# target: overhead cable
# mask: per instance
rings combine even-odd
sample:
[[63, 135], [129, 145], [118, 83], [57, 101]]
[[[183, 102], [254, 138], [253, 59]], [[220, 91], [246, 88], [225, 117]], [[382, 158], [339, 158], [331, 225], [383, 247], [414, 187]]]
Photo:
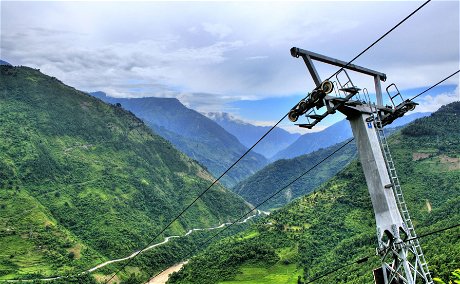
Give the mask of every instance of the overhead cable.
[[[276, 127], [287, 117], [288, 113], [287, 113], [273, 126], [252, 146], [238, 159], [225, 171], [216, 179], [203, 191], [172, 220], [158, 233], [153, 237], [151, 241], [132, 258], [124, 265], [113, 274], [105, 283], [107, 283], [111, 280], [133, 260], [149, 246], [163, 233], [179, 218], [209, 190], [213, 186], [229, 171], [240, 161], [261, 141]], [[427, 4], [432, 0], [428, 0], [388, 31], [370, 45], [356, 56], [343, 67], [347, 66], [366, 52], [377, 43], [393, 31], [404, 22], [416, 13]], [[328, 78], [332, 78], [337, 72], [330, 77]]]
[[[263, 201], [249, 211], [215, 234], [203, 242], [199, 247], [200, 250], [203, 247], [213, 239], [247, 216], [248, 215], [277, 195], [281, 192], [286, 189], [307, 174], [338, 152], [354, 140], [354, 138], [352, 138], [342, 145], [327, 156], [294, 179], [286, 185], [271, 195]], [[192, 254], [199, 250], [196, 249], [188, 255]]]
[[355, 264], [361, 264], [366, 262], [369, 260], [370, 256], [366, 256], [366, 257], [361, 258], [356, 261], [351, 262], [347, 264], [337, 267], [336, 267], [332, 270], [331, 270], [312, 279], [307, 282], [303, 283], [306, 284], [311, 283], [315, 281], [325, 277], [336, 272], [338, 272], [337, 271]]
[[361, 52], [351, 60], [343, 67], [341, 68], [336, 72], [327, 79], [329, 79], [341, 72], [345, 67], [349, 65], [366, 52], [381, 40], [393, 31], [403, 23], [411, 17], [431, 1], [432, 0], [428, 0], [425, 2], [415, 10], [407, 16], [392, 28], [376, 40], [370, 45]]
[[148, 244], [138, 251], [136, 255], [128, 261], [109, 278], [105, 283], [107, 283], [111, 280], [122, 270], [127, 266], [141, 253], [148, 247], [163, 233], [177, 220], [192, 206], [213, 186], [239, 162], [261, 141], [277, 126], [282, 122], [287, 115], [286, 113], [282, 118], [263, 135], [256, 143], [252, 146], [237, 160], [228, 168], [204, 190], [173, 219], [158, 233], [154, 236]]
[[410, 99], [410, 101], [411, 101], [418, 97], [434, 88], [445, 81], [452, 77], [460, 72], [460, 70], [457, 70], [457, 71], [446, 77], [434, 85], [427, 89]]

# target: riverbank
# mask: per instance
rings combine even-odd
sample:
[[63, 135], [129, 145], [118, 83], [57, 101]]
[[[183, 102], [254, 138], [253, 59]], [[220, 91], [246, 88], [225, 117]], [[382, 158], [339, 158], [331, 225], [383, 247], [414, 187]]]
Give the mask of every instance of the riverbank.
[[162, 272], [156, 276], [150, 279], [146, 284], [165, 284], [168, 279], [169, 279], [169, 275], [180, 270], [184, 265], [188, 263], [188, 261], [185, 261], [170, 267]]

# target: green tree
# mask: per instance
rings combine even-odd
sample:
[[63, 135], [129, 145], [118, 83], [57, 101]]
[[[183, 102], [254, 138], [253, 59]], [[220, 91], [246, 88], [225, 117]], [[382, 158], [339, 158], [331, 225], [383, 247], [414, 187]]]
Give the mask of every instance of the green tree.
[[[460, 284], [460, 269], [456, 269], [456, 270], [452, 272], [452, 276], [453, 278], [449, 280], [448, 284]], [[446, 284], [446, 282], [439, 278], [433, 278], [434, 282], [438, 284]]]

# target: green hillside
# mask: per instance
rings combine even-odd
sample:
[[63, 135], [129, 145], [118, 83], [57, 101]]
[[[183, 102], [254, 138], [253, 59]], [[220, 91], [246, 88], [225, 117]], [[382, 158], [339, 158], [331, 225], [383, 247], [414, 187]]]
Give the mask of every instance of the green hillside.
[[[35, 278], [79, 272], [109, 259], [123, 257], [147, 244], [173, 217], [211, 183], [213, 177], [194, 161], [179, 152], [167, 141], [153, 133], [143, 122], [127, 111], [108, 104], [64, 84], [58, 80], [26, 67], [0, 66], [0, 262], [0, 279]], [[242, 199], [220, 186], [215, 186], [167, 231], [164, 235], [183, 234], [189, 229], [196, 227], [204, 228], [234, 219], [248, 208]]]
[[[197, 161], [207, 169], [214, 177], [218, 177], [247, 151], [246, 147], [238, 141], [236, 137], [229, 133], [215, 122], [202, 114], [183, 105], [178, 99], [172, 98], [158, 98], [154, 97], [136, 98], [116, 98], [110, 97], [102, 92], [95, 92], [90, 94], [106, 102], [113, 104], [120, 104], [123, 108], [133, 112], [137, 116], [143, 120], [156, 133], [169, 141], [182, 152]], [[232, 187], [238, 182], [253, 174], [267, 164], [267, 159], [258, 153], [250, 152], [220, 180], [226, 187]]]
[[[241, 182], [231, 189], [233, 191], [241, 196], [250, 203], [255, 205], [259, 204], [281, 188], [281, 185], [299, 176], [342, 146], [345, 142], [327, 148], [318, 150], [314, 152], [291, 159], [285, 159], [279, 160], [267, 166], [253, 175]], [[317, 187], [332, 177], [356, 157], [356, 147], [353, 141], [329, 159], [327, 163], [322, 164], [290, 186], [261, 206], [262, 210], [270, 210], [282, 207], [294, 199], [309, 193]]]
[[[360, 164], [355, 160], [332, 179], [318, 188], [312, 194], [300, 198], [265, 218], [247, 231], [215, 244], [193, 259], [178, 273], [174, 274], [168, 283], [297, 283], [298, 276], [302, 276], [302, 280], [307, 282], [329, 271], [334, 272], [314, 283], [373, 283], [372, 270], [379, 266], [379, 258], [375, 257], [376, 240], [375, 235], [376, 230], [372, 207]], [[431, 116], [417, 120], [389, 139], [390, 146], [398, 171], [408, 207], [417, 232], [420, 235], [457, 224], [460, 216], [460, 101], [443, 107]], [[447, 282], [451, 272], [460, 267], [460, 229], [458, 228], [425, 237], [420, 240], [424, 252], [434, 277], [439, 277]], [[339, 267], [367, 256], [371, 256], [367, 262], [352, 265], [342, 270], [335, 271]]]

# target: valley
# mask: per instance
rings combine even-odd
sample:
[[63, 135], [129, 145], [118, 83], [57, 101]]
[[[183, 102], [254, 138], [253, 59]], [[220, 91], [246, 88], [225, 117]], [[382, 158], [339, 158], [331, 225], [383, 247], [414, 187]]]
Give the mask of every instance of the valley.
[[[24, 67], [0, 66], [0, 106], [1, 116], [0, 133], [3, 138], [0, 144], [0, 225], [0, 241], [2, 248], [0, 255], [0, 279], [25, 279], [48, 278], [57, 275], [71, 275], [123, 255], [127, 255], [148, 243], [150, 236], [154, 235], [202, 190], [213, 181], [212, 176], [201, 166], [177, 150], [168, 142], [151, 131], [141, 120], [122, 108], [105, 104], [99, 100], [65, 85], [57, 79], [47, 76], [32, 68]], [[185, 234], [192, 228], [204, 228], [231, 221], [250, 207], [239, 197], [218, 185], [211, 190], [166, 231], [164, 236]], [[155, 263], [139, 262], [137, 266], [162, 269], [171, 262], [175, 262], [178, 255]], [[110, 264], [107, 270], [102, 269], [98, 274], [110, 274], [117, 264]], [[206, 233], [199, 233], [189, 239], [205, 238]], [[161, 251], [171, 250], [171, 246], [162, 246]], [[119, 277], [130, 277], [126, 274]]]
[[[95, 92], [90, 94], [106, 102], [120, 107], [132, 112], [141, 119], [156, 133], [172, 143], [176, 148], [201, 164], [216, 178], [220, 176], [229, 166], [245, 153], [248, 148], [242, 144], [236, 137], [226, 131], [215, 122], [203, 115], [191, 109], [187, 108], [176, 99], [168, 98], [135, 98], [127, 99], [110, 97], [101, 92]], [[232, 187], [238, 182], [251, 175], [268, 163], [268, 161], [264, 156], [251, 152], [238, 163], [227, 175], [222, 178], [222, 183], [228, 187]]]
[[[180, 152], [166, 139], [179, 134], [140, 119], [124, 107], [129, 102], [108, 104], [65, 85], [58, 80], [26, 67], [3, 66], [1, 70], [4, 79], [0, 84], [2, 120], [1, 187], [0, 200], [3, 250], [0, 254], [0, 280], [16, 280], [46, 279], [58, 283], [96, 283], [106, 281], [113, 271], [123, 268], [122, 272], [114, 278], [115, 282], [140, 283], [148, 280], [153, 275], [186, 259], [191, 259], [168, 283], [187, 283], [191, 277], [205, 283], [297, 283], [298, 279], [312, 279], [328, 268], [371, 251], [373, 246], [373, 217], [353, 142], [322, 165], [261, 208], [274, 213], [250, 224], [246, 222], [254, 215], [226, 231], [213, 242], [203, 247], [198, 245], [212, 235], [209, 231], [222, 229], [251, 208], [249, 203], [257, 205], [275, 190], [336, 150], [343, 142], [290, 159], [281, 159], [244, 176], [234, 176], [230, 182], [235, 184], [231, 192], [220, 185], [208, 193], [164, 234], [137, 257], [137, 253], [162, 226], [183, 206], [214, 180], [205, 168]], [[458, 104], [453, 103], [427, 117], [425, 113], [408, 127], [389, 130], [396, 133], [389, 139], [414, 217], [422, 233], [453, 224], [459, 213], [456, 205], [459, 201], [458, 132]], [[454, 239], [441, 235], [429, 237], [423, 245], [435, 275], [446, 279], [455, 267], [458, 242]], [[360, 283], [368, 280], [370, 268], [378, 264], [373, 258], [343, 283]], [[431, 249], [436, 242], [447, 243], [438, 259]], [[244, 152], [244, 147], [232, 134], [222, 134], [228, 138]], [[158, 102], [170, 104], [168, 100], [150, 99], [152, 111]], [[224, 129], [208, 121], [211, 128], [226, 133]], [[330, 276], [328, 281], [338, 281], [340, 276]], [[134, 262], [125, 268], [123, 264], [132, 258]], [[355, 243], [361, 244], [356, 252], [352, 249]], [[434, 180], [440, 191], [433, 192]], [[343, 128], [341, 122], [333, 127]], [[192, 113], [201, 120], [201, 114]], [[198, 256], [190, 258], [191, 251]], [[450, 262], [451, 266], [441, 265]]]
[[0, 1], [0, 283], [73, 284], [460, 284], [460, 1], [149, 1]]
[[[244, 232], [216, 243], [194, 258], [180, 271], [172, 276], [169, 283], [189, 283], [190, 279], [199, 279], [200, 283], [280, 283], [275, 279], [286, 279], [298, 273], [303, 281], [309, 281], [344, 264], [349, 264], [364, 257], [369, 257], [368, 261], [330, 274], [321, 279], [320, 283], [369, 283], [373, 281], [372, 270], [379, 266], [379, 259], [373, 255], [376, 244], [374, 216], [367, 189], [359, 162], [353, 161], [334, 177], [317, 188], [310, 194], [299, 198], [268, 216]], [[456, 102], [445, 106], [431, 116], [420, 119], [399, 131], [389, 139], [390, 147], [401, 181], [405, 197], [418, 234], [422, 235], [457, 224], [460, 217], [459, 205], [460, 201], [460, 173], [449, 161], [454, 163], [458, 159], [460, 132], [459, 125], [460, 103]], [[421, 244], [434, 277], [441, 279], [449, 279], [451, 274], [459, 265], [460, 245], [458, 237], [459, 231], [458, 227], [447, 232], [426, 236], [420, 240]], [[296, 283], [297, 279], [292, 279], [285, 283]], [[291, 272], [292, 267], [296, 268], [295, 273]]]

